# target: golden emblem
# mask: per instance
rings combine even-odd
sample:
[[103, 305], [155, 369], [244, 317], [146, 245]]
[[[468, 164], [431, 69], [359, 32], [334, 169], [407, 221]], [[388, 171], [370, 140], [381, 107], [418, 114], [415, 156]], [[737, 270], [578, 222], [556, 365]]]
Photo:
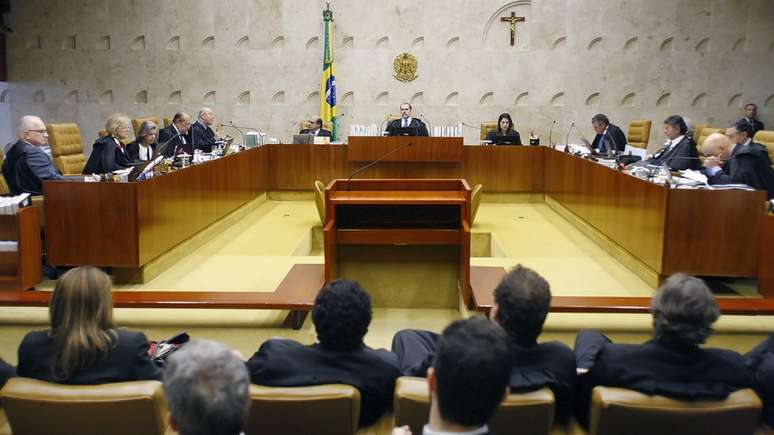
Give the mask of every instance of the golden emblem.
[[395, 74], [394, 76], [397, 80], [405, 82], [413, 81], [414, 79], [418, 77], [416, 73], [417, 69], [417, 61], [414, 56], [405, 52], [398, 55], [395, 59], [393, 65]]

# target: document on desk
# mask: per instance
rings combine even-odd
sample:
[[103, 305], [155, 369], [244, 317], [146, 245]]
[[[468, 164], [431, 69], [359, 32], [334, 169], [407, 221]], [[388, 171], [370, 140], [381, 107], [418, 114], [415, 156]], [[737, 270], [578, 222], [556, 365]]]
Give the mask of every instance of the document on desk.
[[708, 180], [707, 176], [700, 172], [694, 170], [689, 169], [682, 171], [680, 171], [680, 175], [684, 178], [704, 184], [707, 184]]

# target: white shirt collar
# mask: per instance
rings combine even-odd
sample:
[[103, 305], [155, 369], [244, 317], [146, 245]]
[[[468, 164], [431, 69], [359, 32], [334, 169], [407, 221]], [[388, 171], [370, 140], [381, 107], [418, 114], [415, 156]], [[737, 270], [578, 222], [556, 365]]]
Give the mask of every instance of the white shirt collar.
[[679, 143], [683, 140], [685, 136], [683, 135], [681, 135], [674, 139], [668, 141], [668, 145], [670, 149]]
[[428, 423], [423, 428], [423, 435], [476, 435], [485, 434], [489, 432], [487, 424], [472, 431], [460, 432], [447, 432], [435, 431], [430, 428]]

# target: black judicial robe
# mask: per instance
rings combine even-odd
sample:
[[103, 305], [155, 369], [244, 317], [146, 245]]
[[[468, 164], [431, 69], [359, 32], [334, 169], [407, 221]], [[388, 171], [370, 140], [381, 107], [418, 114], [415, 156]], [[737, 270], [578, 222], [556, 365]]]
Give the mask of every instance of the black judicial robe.
[[[136, 162], [141, 161], [139, 153], [140, 151], [139, 139], [133, 141], [126, 145], [126, 152], [128, 157], [131, 161]], [[157, 143], [150, 144], [150, 149], [151, 157], [156, 148]]]
[[597, 134], [593, 140], [592, 147], [594, 150], [598, 150], [602, 154], [606, 154], [609, 147], [614, 147], [616, 152], [620, 153], [624, 152], [627, 141], [626, 137], [620, 128], [613, 124], [608, 124], [607, 132], [603, 134]]
[[770, 427], [774, 428], [774, 335], [770, 335], [769, 337], [744, 356], [747, 366], [751, 373], [756, 391], [763, 402], [762, 418]]
[[367, 426], [375, 422], [392, 404], [395, 381], [400, 374], [396, 355], [383, 349], [374, 350], [364, 345], [357, 349], [350, 351], [338, 351], [325, 348], [319, 344], [306, 346], [294, 341], [285, 339], [270, 339], [262, 344], [260, 348], [246, 363], [252, 383], [265, 386], [284, 387], [304, 386], [339, 383], [355, 386], [361, 394], [361, 403], [360, 426]]
[[731, 158], [725, 162], [722, 170], [712, 177], [708, 177], [708, 184], [726, 184], [739, 183], [748, 185], [759, 190], [763, 190], [767, 192], [767, 199], [774, 199], [774, 170], [771, 166], [768, 159], [768, 153], [764, 153], [760, 148], [751, 145], [745, 146], [737, 145]]
[[672, 170], [699, 169], [700, 163], [696, 144], [687, 134], [676, 146], [672, 147], [669, 151], [665, 151], [665, 146], [650, 159], [645, 162], [648, 164], [660, 166], [666, 164]]
[[16, 369], [5, 361], [0, 358], [0, 389], [4, 386], [8, 379], [16, 376]]
[[161, 146], [174, 137], [172, 141], [168, 143], [163, 151], [163, 155], [167, 157], [173, 157], [176, 148], [181, 149], [186, 153], [192, 155], [192, 149], [190, 143], [183, 144], [183, 140], [184, 136], [182, 135], [175, 137], [178, 133], [174, 126], [175, 125], [170, 125], [160, 130], [159, 129], [158, 142]]
[[204, 152], [212, 152], [212, 146], [215, 140], [215, 132], [209, 127], [197, 121], [193, 123], [186, 137], [186, 141], [190, 144], [189, 147], [194, 147], [203, 151]]
[[[492, 130], [487, 133], [486, 140], [491, 141], [493, 145], [498, 143], [498, 138], [503, 138], [508, 137], [513, 143], [513, 145], [522, 145], [522, 144], [519, 132], [515, 130], [512, 130], [504, 135], [497, 134], [497, 130]], [[502, 144], [505, 145], [512, 145], [510, 144]]]
[[753, 130], [753, 137], [758, 131], [766, 129], [764, 125], [760, 120], [756, 119], [749, 120], [745, 117], [746, 118], [742, 118], [736, 123], [745, 123], [751, 125]]
[[[425, 124], [420, 120], [416, 118], [411, 118], [411, 122], [409, 124], [409, 128], [415, 128], [417, 131], [417, 136], [429, 136], [428, 130]], [[398, 129], [400, 129], [402, 125], [402, 118], [400, 118], [389, 122], [386, 130], [390, 136], [398, 135]]]
[[94, 144], [89, 158], [83, 170], [83, 174], [102, 174], [130, 167], [134, 162], [129, 157], [123, 146], [117, 144], [115, 140], [112, 136], [107, 136], [97, 140]]

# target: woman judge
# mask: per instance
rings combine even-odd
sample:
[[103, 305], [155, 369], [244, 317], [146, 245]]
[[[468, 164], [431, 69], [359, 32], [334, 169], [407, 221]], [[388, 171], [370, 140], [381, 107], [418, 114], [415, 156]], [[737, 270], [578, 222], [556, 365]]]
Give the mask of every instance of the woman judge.
[[507, 113], [502, 113], [498, 118], [497, 129], [488, 132], [486, 140], [491, 142], [492, 144], [513, 145], [522, 145], [519, 133], [513, 127], [513, 122], [510, 115]]
[[144, 121], [141, 125], [136, 140], [135, 140], [126, 146], [126, 151], [130, 160], [135, 162], [140, 161], [149, 161], [151, 158], [156, 147], [157, 143], [158, 130], [156, 124], [150, 121]]
[[108, 119], [105, 125], [105, 129], [109, 135], [99, 139], [95, 142], [90, 156], [83, 170], [83, 174], [103, 174], [129, 167], [134, 162], [129, 157], [122, 141], [130, 137], [131, 131], [130, 120], [126, 115], [120, 114], [113, 114]]

